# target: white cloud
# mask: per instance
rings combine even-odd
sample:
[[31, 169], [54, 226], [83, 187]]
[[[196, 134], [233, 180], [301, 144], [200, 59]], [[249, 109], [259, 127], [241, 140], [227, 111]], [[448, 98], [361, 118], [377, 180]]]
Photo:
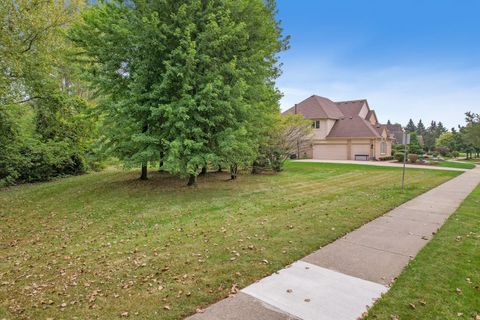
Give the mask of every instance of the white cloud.
[[305, 58], [292, 62], [285, 61], [284, 73], [277, 83], [284, 96], [281, 103], [282, 111], [288, 108], [313, 94], [317, 94], [335, 100], [342, 100], [366, 98], [369, 102], [370, 106], [376, 110], [380, 120], [384, 122], [388, 119], [406, 124], [411, 117], [416, 121], [421, 118], [426, 123], [432, 120], [441, 121], [449, 128], [464, 123], [464, 112], [469, 111], [480, 112], [480, 69], [470, 69], [449, 67], [444, 66], [440, 67], [430, 66], [416, 68], [411, 66], [371, 67], [339, 67], [315, 58]]

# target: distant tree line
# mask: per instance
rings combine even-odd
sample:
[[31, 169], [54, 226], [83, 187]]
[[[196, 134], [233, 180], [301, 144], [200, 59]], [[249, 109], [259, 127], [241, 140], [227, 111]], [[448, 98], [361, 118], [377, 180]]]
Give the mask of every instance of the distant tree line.
[[299, 117], [281, 117], [279, 113], [280, 93], [275, 86], [275, 80], [281, 73], [277, 54], [288, 47], [288, 37], [283, 36], [276, 14], [275, 0], [197, 0], [175, 1], [112, 0], [86, 6], [82, 0], [54, 1], [7, 0], [0, 3], [1, 32], [0, 40], [0, 185], [14, 184], [18, 181], [43, 181], [59, 175], [79, 174], [91, 169], [101, 168], [106, 158], [116, 157], [127, 167], [142, 166], [141, 178], [146, 180], [148, 167], [153, 165], [178, 176], [188, 178], [188, 184], [195, 184], [197, 176], [211, 167], [229, 170], [233, 180], [241, 168], [251, 168], [253, 173], [265, 169], [278, 171], [289, 153], [288, 147], [293, 132], [296, 137], [308, 134], [308, 123]]
[[442, 122], [432, 121], [426, 129], [421, 119], [416, 125], [411, 118], [405, 127], [405, 131], [412, 134], [412, 138], [410, 148], [412, 153], [422, 154], [423, 153], [438, 153], [444, 156], [448, 155], [457, 156], [460, 152], [465, 153], [467, 158], [480, 157], [480, 115], [472, 112], [466, 112], [465, 117], [466, 125], [456, 128], [446, 129]]

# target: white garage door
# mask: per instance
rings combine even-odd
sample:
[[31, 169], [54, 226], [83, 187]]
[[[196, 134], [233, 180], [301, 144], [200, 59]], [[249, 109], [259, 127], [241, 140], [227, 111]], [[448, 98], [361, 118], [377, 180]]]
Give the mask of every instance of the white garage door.
[[366, 155], [370, 156], [370, 144], [358, 145], [354, 145], [353, 143], [351, 147], [352, 152], [351, 159], [353, 160], [355, 159], [355, 155]]
[[347, 160], [347, 145], [314, 145], [313, 148], [313, 159], [324, 160]]

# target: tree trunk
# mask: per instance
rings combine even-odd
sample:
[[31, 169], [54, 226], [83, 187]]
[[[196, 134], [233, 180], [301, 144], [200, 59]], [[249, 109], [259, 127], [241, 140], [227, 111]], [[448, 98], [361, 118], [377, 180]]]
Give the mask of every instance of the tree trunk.
[[160, 151], [159, 156], [159, 164], [158, 171], [161, 172], [164, 170], [162, 168], [164, 163], [163, 160], [164, 155], [163, 151]]
[[220, 164], [218, 167], [218, 172], [222, 172], [222, 167]]
[[147, 163], [143, 163], [141, 169], [141, 173], [140, 180], [146, 180], [148, 179], [147, 174]]
[[252, 174], [258, 174], [258, 170], [257, 165], [258, 164], [257, 161], [254, 161], [252, 165], [251, 175]]
[[231, 180], [235, 180], [237, 177], [238, 166], [236, 165], [231, 165], [230, 168]]
[[207, 174], [207, 166], [205, 166], [207, 165], [203, 166], [200, 174], [201, 175], [203, 176]]
[[191, 174], [189, 177], [189, 179], [187, 183], [187, 186], [192, 186], [196, 185], [196, 180], [197, 176], [195, 174]]

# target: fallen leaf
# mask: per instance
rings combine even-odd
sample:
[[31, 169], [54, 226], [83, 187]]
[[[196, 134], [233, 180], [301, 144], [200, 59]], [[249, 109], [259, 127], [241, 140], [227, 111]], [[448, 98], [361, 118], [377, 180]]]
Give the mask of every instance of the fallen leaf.
[[231, 294], [235, 294], [239, 292], [239, 290], [237, 284], [234, 283], [231, 288], [230, 292]]

